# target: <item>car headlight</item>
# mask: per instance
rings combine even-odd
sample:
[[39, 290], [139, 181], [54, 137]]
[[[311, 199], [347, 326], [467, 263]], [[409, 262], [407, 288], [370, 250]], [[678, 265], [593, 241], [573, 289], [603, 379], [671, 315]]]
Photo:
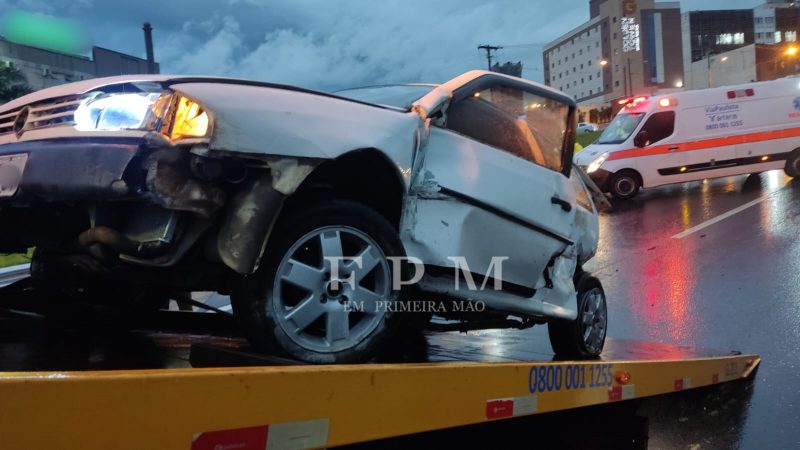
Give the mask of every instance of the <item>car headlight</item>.
[[75, 128], [82, 131], [102, 130], [106, 131], [129, 130], [155, 130], [159, 128], [163, 117], [172, 97], [171, 93], [158, 93], [144, 92], [142, 93], [114, 93], [110, 94], [98, 93], [93, 95], [86, 99], [79, 105], [74, 114]]
[[609, 152], [605, 152], [592, 161], [588, 166], [586, 172], [588, 173], [592, 173], [599, 169], [604, 162], [606, 161], [610, 154]]
[[208, 133], [210, 122], [209, 116], [198, 103], [181, 95], [170, 92], [142, 92], [140, 93], [95, 93], [82, 102], [74, 113], [75, 128], [82, 131], [103, 131], [138, 130], [159, 131], [173, 140], [202, 137]]
[[198, 103], [179, 95], [174, 107], [175, 112], [169, 136], [174, 140], [184, 138], [199, 137], [203, 137], [207, 134], [209, 126], [209, 119], [208, 115]]

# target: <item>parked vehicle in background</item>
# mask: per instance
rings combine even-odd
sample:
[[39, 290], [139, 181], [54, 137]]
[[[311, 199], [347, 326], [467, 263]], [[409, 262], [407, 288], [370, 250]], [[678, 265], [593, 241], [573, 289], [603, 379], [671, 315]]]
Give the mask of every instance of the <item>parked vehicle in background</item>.
[[654, 97], [637, 97], [621, 101], [623, 108], [595, 142], [576, 155], [575, 162], [587, 171], [600, 188], [619, 198], [633, 198], [640, 189], [674, 183], [782, 169], [791, 177], [800, 176], [800, 77], [790, 77], [778, 80], [684, 92]]
[[[583, 272], [582, 265], [595, 254], [598, 238], [597, 199], [604, 200], [580, 170], [571, 167], [576, 105], [572, 99], [547, 86], [491, 72], [471, 71], [441, 85], [400, 85], [349, 90], [333, 95], [287, 86], [239, 80], [155, 75], [94, 79], [43, 90], [0, 106], [0, 251], [9, 252], [36, 246], [31, 272], [38, 283], [106, 302], [145, 303], [155, 291], [217, 291], [231, 294], [235, 317], [255, 347], [316, 364], [366, 360], [380, 350], [392, 336], [428, 315], [408, 302], [461, 301], [435, 313], [487, 327], [549, 324], [551, 342], [559, 355], [596, 356], [602, 351], [606, 327], [606, 301], [600, 281]], [[456, 305], [480, 303], [487, 310], [469, 314]]]
[[597, 124], [593, 123], [583, 122], [579, 122], [577, 128], [578, 133], [591, 132], [599, 131], [599, 127]]

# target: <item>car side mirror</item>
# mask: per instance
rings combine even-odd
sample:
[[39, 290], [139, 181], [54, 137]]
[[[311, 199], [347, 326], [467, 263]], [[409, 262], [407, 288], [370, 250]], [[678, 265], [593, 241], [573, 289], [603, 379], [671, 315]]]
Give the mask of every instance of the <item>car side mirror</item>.
[[636, 147], [644, 147], [648, 145], [649, 141], [649, 137], [647, 131], [640, 131], [634, 138], [633, 142]]

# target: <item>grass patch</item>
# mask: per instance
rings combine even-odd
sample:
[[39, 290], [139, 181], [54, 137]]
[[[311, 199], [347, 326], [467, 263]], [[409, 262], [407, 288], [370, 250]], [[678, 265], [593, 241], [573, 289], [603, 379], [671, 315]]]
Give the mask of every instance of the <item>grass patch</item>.
[[0, 254], [0, 268], [5, 267], [22, 264], [29, 263], [33, 252], [33, 248], [30, 248], [26, 254]]
[[597, 131], [594, 132], [577, 133], [576, 138], [576, 143], [580, 144], [584, 148], [594, 142], [598, 138], [602, 131]]

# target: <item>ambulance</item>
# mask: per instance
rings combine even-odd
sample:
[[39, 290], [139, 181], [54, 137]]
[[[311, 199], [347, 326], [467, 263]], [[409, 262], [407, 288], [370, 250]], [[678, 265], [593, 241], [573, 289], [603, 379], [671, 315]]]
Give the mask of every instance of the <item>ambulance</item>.
[[682, 92], [650, 97], [640, 96], [619, 101], [622, 109], [595, 142], [576, 155], [574, 161], [586, 171], [600, 188], [617, 198], [626, 199], [636, 196], [640, 189], [698, 180], [782, 169], [791, 177], [800, 177], [800, 77], [796, 76], [770, 81]]

